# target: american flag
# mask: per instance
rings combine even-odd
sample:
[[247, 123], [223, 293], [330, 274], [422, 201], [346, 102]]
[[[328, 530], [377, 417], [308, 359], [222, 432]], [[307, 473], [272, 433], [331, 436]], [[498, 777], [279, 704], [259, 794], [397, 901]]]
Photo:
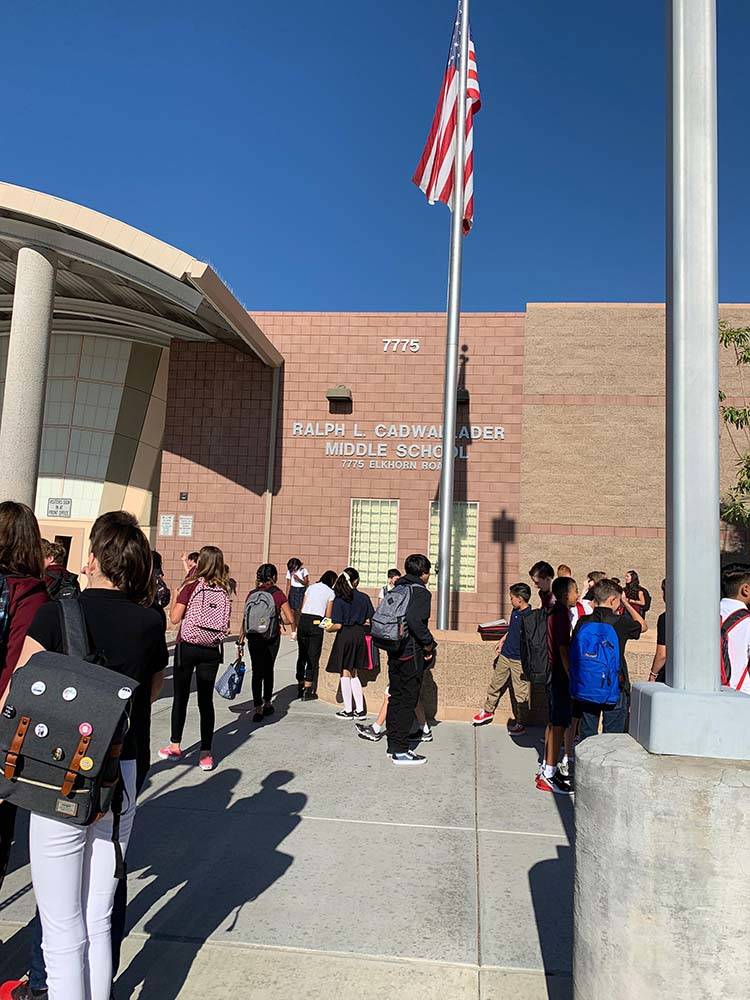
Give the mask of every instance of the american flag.
[[[442, 88], [428, 138], [418, 166], [412, 178], [414, 182], [425, 194], [430, 204], [445, 202], [453, 210], [453, 197], [455, 150], [454, 140], [456, 127], [460, 53], [460, 26], [463, 0], [459, 0], [458, 11], [451, 41], [448, 60]], [[466, 98], [466, 121], [463, 228], [467, 234], [473, 223], [474, 208], [473, 185], [473, 116], [481, 109], [481, 102], [474, 44], [470, 34], [467, 93]]]

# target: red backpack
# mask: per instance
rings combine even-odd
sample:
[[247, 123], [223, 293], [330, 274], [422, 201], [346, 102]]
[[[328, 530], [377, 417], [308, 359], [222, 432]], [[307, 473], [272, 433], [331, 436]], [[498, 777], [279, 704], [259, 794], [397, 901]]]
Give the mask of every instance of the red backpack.
[[[740, 623], [750, 617], [750, 610], [745, 608], [734, 611], [721, 623], [721, 678], [723, 686], [730, 686], [732, 672], [728, 648], [728, 635]], [[731, 685], [740, 691], [750, 669], [750, 661], [746, 665], [737, 685]]]
[[222, 587], [208, 586], [201, 577], [190, 599], [183, 618], [180, 631], [180, 639], [185, 642], [205, 646], [219, 646], [227, 636], [229, 630], [231, 611], [231, 602], [227, 593]]

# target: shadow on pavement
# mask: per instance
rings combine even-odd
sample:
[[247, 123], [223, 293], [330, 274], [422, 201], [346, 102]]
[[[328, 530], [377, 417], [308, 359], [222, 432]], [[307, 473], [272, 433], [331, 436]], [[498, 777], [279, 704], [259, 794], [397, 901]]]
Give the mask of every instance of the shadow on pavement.
[[[137, 830], [128, 859], [131, 870], [143, 869], [136, 880], [150, 880], [128, 904], [128, 926], [132, 928], [157, 908], [144, 927], [150, 937], [116, 983], [116, 996], [126, 998], [140, 986], [139, 1000], [177, 1000], [201, 945], [210, 937], [219, 941], [234, 930], [242, 910], [285, 874], [295, 859], [277, 848], [297, 826], [308, 798], [303, 793], [289, 793], [282, 787], [294, 778], [292, 771], [276, 770], [263, 779], [259, 792], [241, 799], [233, 799], [233, 791], [242, 773], [232, 768], [215, 772], [198, 787], [179, 788], [154, 796], [138, 811]], [[164, 941], [175, 941], [187, 946], [172, 950], [168, 970], [163, 967]]]

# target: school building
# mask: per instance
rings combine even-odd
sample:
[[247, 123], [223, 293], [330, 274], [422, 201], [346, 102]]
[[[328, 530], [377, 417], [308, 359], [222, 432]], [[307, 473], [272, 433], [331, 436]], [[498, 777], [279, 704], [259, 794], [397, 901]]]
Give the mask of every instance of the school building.
[[[95, 211], [13, 185], [0, 184], [0, 371], [4, 396], [0, 441], [2, 495], [33, 501], [45, 535], [64, 540], [74, 569], [83, 559], [89, 526], [100, 512], [121, 507], [134, 511], [164, 557], [168, 580], [179, 580], [179, 553], [210, 542], [222, 547], [242, 590], [249, 587], [258, 563], [301, 557], [313, 575], [354, 564], [373, 593], [412, 550], [436, 554], [437, 538], [445, 316], [441, 313], [272, 313], [246, 309], [207, 263]], [[506, 592], [538, 558], [569, 563], [580, 582], [592, 568], [620, 576], [633, 567], [656, 599], [664, 569], [664, 308], [662, 304], [530, 303], [524, 312], [469, 313], [462, 317], [456, 472], [452, 624], [466, 633], [507, 609]], [[732, 356], [722, 357], [722, 387], [730, 398], [741, 398], [741, 382]], [[750, 326], [750, 305], [726, 305], [722, 316]], [[729, 441], [723, 440], [724, 479], [731, 478], [735, 459]]]

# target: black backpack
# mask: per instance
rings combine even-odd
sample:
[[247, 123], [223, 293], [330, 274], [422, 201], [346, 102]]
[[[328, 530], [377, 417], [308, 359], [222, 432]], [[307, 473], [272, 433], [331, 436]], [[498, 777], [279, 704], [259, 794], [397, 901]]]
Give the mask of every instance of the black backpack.
[[549, 613], [546, 609], [540, 608], [528, 612], [521, 617], [521, 660], [524, 676], [532, 683], [539, 684], [546, 683], [550, 669], [547, 627]]
[[80, 602], [74, 599], [57, 602], [62, 622], [65, 653], [39, 652], [13, 674], [5, 707], [0, 715], [0, 798], [35, 813], [81, 827], [89, 825], [112, 809], [114, 815], [113, 834], [116, 857], [116, 878], [122, 874], [122, 858], [119, 848], [119, 816], [122, 805], [122, 786], [119, 760], [128, 724], [133, 692], [139, 685], [130, 677], [107, 668], [92, 655]]
[[156, 574], [155, 579], [155, 585], [154, 602], [159, 607], [163, 609], [169, 606], [171, 598], [171, 592], [162, 574]]
[[652, 602], [652, 598], [650, 593], [645, 587], [640, 587], [644, 597], [643, 616], [650, 610]]
[[76, 575], [62, 568], [60, 571], [47, 572], [46, 575], [49, 581], [46, 585], [49, 596], [51, 600], [56, 600], [74, 598], [80, 594], [80, 586]]

